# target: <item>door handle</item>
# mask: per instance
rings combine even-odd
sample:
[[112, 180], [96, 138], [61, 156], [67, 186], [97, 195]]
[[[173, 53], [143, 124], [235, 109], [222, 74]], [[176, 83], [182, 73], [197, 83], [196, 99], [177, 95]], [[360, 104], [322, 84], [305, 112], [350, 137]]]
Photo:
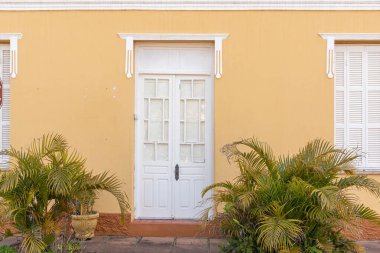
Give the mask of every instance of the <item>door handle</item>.
[[179, 179], [179, 166], [180, 165], [176, 164], [175, 169], [175, 180], [178, 181]]

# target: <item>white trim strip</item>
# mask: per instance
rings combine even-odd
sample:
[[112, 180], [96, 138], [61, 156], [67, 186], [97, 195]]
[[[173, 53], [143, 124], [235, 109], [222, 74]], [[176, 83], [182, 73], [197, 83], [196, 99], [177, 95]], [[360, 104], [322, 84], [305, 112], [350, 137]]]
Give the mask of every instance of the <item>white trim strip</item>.
[[38, 0], [5, 0], [0, 2], [0, 10], [7, 11], [47, 10], [380, 10], [380, 0], [107, 0]]
[[380, 41], [380, 33], [320, 33], [319, 35], [324, 39], [327, 41], [326, 52], [326, 73], [329, 79], [333, 78], [334, 74], [334, 59], [335, 51], [334, 53], [335, 45], [335, 41]]
[[125, 69], [125, 73], [127, 78], [131, 78], [133, 74], [134, 50], [134, 42], [137, 41], [212, 41], [216, 44], [214, 45], [215, 51], [215, 58], [214, 62], [215, 66], [215, 75], [217, 79], [221, 78], [222, 72], [222, 41], [228, 37], [228, 34], [141, 34], [123, 33], [119, 33], [119, 38], [126, 40]]
[[125, 39], [133, 37], [134, 41], [159, 41], [163, 40], [168, 41], [213, 41], [218, 38], [223, 40], [227, 38], [230, 34], [175, 34], [155, 33], [120, 33], [118, 34], [121, 39]]
[[324, 39], [334, 38], [334, 40], [345, 40], [349, 41], [360, 40], [360, 41], [365, 40], [380, 40], [380, 33], [320, 33], [320, 36]]

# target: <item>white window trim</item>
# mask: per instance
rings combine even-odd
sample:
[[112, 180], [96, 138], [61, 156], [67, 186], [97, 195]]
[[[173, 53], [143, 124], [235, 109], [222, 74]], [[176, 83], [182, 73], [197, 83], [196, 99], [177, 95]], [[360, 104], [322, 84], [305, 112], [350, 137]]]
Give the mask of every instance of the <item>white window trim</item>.
[[147, 0], [143, 1], [129, 0], [73, 0], [69, 1], [65, 0], [4, 0], [0, 2], [0, 10], [8, 11], [43, 10], [380, 10], [380, 0], [316, 0], [312, 1], [308, 0], [242, 0], [238, 1], [234, 0]]
[[215, 53], [214, 57], [215, 73], [216, 78], [221, 78], [222, 72], [222, 41], [228, 37], [228, 34], [141, 34], [123, 33], [119, 33], [119, 38], [126, 40], [125, 71], [127, 78], [131, 78], [133, 74], [134, 50], [134, 41], [214, 41]]
[[0, 33], [0, 40], [1, 40], [9, 41], [10, 45], [10, 55], [11, 53], [10, 60], [10, 74], [12, 78], [16, 78], [16, 77], [18, 73], [18, 40], [22, 38], [22, 34], [20, 33]]
[[380, 33], [320, 33], [321, 37], [326, 40], [327, 44], [326, 49], [326, 73], [328, 77], [330, 79], [334, 77], [334, 64], [335, 46], [335, 42], [338, 41], [380, 41]]

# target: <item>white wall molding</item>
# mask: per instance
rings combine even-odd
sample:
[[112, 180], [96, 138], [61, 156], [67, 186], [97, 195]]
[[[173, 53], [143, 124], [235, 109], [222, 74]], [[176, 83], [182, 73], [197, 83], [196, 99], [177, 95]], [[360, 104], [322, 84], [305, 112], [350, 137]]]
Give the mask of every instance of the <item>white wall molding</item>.
[[0, 33], [0, 40], [4, 41], [9, 41], [10, 45], [10, 74], [12, 78], [15, 78], [17, 76], [18, 70], [18, 40], [22, 38], [22, 34], [20, 33]]
[[335, 52], [334, 53], [335, 47], [335, 41], [364, 41], [362, 42], [369, 41], [380, 41], [380, 33], [320, 33], [320, 36], [327, 41], [326, 52], [326, 73], [328, 77], [329, 78], [333, 78], [334, 74], [334, 62], [335, 62], [334, 58]]
[[120, 38], [125, 40], [126, 45], [125, 66], [125, 71], [127, 78], [131, 78], [133, 74], [134, 50], [134, 42], [137, 41], [212, 41], [216, 44], [214, 46], [215, 48], [214, 60], [215, 68], [215, 74], [216, 78], [221, 78], [222, 72], [222, 41], [228, 37], [228, 34], [139, 34], [123, 33], [119, 33]]
[[380, 10], [380, 0], [139, 0], [68, 0], [2, 0], [0, 3], [0, 10], [9, 11], [42, 10]]

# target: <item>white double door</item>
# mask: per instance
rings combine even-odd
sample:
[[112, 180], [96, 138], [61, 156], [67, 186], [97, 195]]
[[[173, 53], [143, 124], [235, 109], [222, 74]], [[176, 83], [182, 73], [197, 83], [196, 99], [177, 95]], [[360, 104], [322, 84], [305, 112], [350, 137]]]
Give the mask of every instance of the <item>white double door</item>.
[[137, 150], [136, 187], [136, 218], [159, 219], [197, 219], [208, 205], [202, 203], [207, 196], [202, 199], [201, 194], [202, 190], [212, 182], [212, 160], [213, 156], [212, 123], [212, 80], [210, 76], [175, 75], [139, 75], [137, 82], [137, 93], [136, 146]]

